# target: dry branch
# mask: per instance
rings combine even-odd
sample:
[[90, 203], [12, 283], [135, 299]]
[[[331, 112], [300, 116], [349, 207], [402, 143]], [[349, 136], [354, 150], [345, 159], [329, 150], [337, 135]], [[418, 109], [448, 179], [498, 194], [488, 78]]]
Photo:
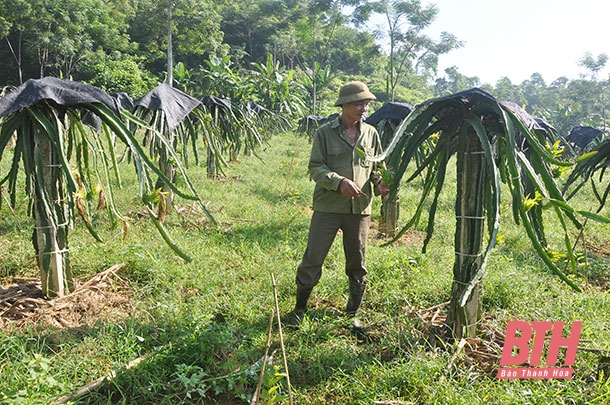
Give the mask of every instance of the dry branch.
[[[74, 392], [66, 395], [51, 403], [54, 404], [63, 404], [88, 393], [93, 391], [101, 386], [106, 380], [110, 381], [114, 379], [119, 374], [114, 370], [106, 376], [100, 378], [80, 388]], [[120, 370], [123, 371], [128, 370], [137, 365], [142, 361], [151, 355], [151, 353], [149, 353], [133, 360]]]

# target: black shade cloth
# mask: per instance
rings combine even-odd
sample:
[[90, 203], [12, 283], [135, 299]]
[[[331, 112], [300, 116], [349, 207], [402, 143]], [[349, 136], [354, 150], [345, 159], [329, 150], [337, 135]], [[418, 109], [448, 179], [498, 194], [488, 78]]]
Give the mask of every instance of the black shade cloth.
[[246, 105], [246, 108], [248, 112], [253, 113], [259, 115], [261, 114], [270, 111], [261, 105], [257, 103], [252, 101], [248, 101]]
[[206, 95], [208, 96], [204, 96], [201, 100], [201, 103], [205, 105], [207, 107], [215, 106], [222, 107], [226, 109], [231, 110], [231, 101], [226, 99], [222, 99], [215, 96], [210, 95]]
[[604, 132], [594, 127], [588, 126], [577, 126], [572, 129], [570, 133], [565, 139], [571, 142], [582, 148], [584, 148], [592, 142], [596, 138]]
[[300, 119], [298, 123], [299, 127], [299, 130], [308, 133], [311, 138], [314, 134], [315, 130], [322, 125], [330, 121], [339, 116], [337, 112], [326, 117], [323, 117], [319, 115], [315, 114], [311, 114], [304, 117]]
[[507, 108], [514, 114], [525, 124], [527, 128], [534, 131], [541, 130], [556, 132], [555, 128], [550, 124], [543, 119], [538, 117], [533, 116], [524, 110], [517, 104], [513, 102], [505, 101], [499, 101], [499, 104]]
[[81, 118], [82, 122], [92, 128], [97, 132], [100, 132], [102, 127], [101, 120], [98, 116], [89, 111], [86, 111], [82, 116]]
[[[500, 106], [508, 110], [518, 118], [523, 123], [525, 127], [532, 131], [536, 131], [543, 130], [543, 131], [557, 133], [552, 126], [542, 119], [533, 116], [524, 110], [517, 104], [513, 102], [499, 100], [488, 92], [479, 88], [473, 88], [464, 91], [426, 101], [418, 106], [420, 108], [436, 102], [448, 100], [453, 100], [461, 104], [460, 110], [466, 109], [472, 110], [480, 103], [482, 99], [495, 101]], [[439, 119], [452, 115], [458, 107], [456, 102], [456, 105], [448, 105], [437, 112], [435, 116]], [[527, 141], [523, 134], [517, 130], [515, 138], [516, 146], [523, 150], [527, 148]], [[488, 124], [494, 124], [492, 119]]]
[[411, 112], [413, 108], [410, 104], [399, 102], [387, 102], [380, 108], [367, 118], [366, 118], [365, 122], [372, 125], [377, 125], [381, 120], [388, 119], [392, 121], [397, 124], [401, 121]]
[[319, 124], [321, 120], [325, 118], [321, 116], [316, 114], [310, 114], [300, 119], [300, 122], [309, 125], [315, 124]]
[[126, 93], [122, 92], [119, 92], [115, 93], [111, 93], [111, 95], [117, 102], [121, 107], [127, 110], [133, 110], [134, 106], [134, 104], [133, 99]]
[[165, 114], [168, 129], [171, 133], [196, 107], [200, 105], [200, 101], [193, 97], [179, 90], [172, 87], [165, 83], [162, 83], [148, 93], [136, 102], [134, 106], [140, 106], [152, 110], [162, 110]]
[[115, 114], [119, 115], [119, 108], [116, 100], [102, 90], [94, 86], [79, 82], [51, 77], [47, 77], [40, 79], [30, 79], [10, 92], [4, 97], [0, 99], [0, 117], [6, 116], [14, 113], [21, 109], [31, 107], [39, 102], [43, 100], [53, 100], [57, 105], [68, 106], [75, 106], [80, 104], [93, 103], [102, 103], [112, 110]]

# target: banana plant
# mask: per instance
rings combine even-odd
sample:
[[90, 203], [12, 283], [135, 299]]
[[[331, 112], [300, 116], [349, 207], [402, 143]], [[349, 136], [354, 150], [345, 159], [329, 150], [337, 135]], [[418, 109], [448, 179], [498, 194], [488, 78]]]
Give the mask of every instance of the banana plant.
[[[532, 209], [544, 206], [553, 211], [562, 228], [565, 254], [575, 273], [576, 264], [569, 235], [569, 222], [578, 228], [582, 226], [576, 213], [590, 217], [592, 213], [575, 210], [569, 206], [554, 178], [555, 168], [568, 168], [571, 164], [558, 158], [551, 148], [555, 134], [549, 125], [544, 125], [513, 104], [499, 101], [486, 91], [475, 89], [427, 101], [417, 106], [399, 126], [392, 141], [383, 154], [371, 159], [376, 162], [384, 160], [395, 169], [394, 180], [390, 193], [397, 193], [399, 183], [423, 146], [427, 156], [424, 161], [416, 161], [414, 172], [406, 179], [408, 183], [422, 174], [425, 179], [419, 204], [413, 216], [390, 244], [418, 222], [430, 198], [427, 232], [423, 248], [424, 253], [433, 233], [436, 210], [452, 156], [456, 155], [457, 175], [455, 252], [448, 324], [458, 338], [475, 335], [480, 315], [480, 297], [483, 277], [490, 254], [495, 245], [500, 225], [501, 203], [501, 183], [506, 184], [512, 197], [512, 216], [515, 223], [522, 225], [538, 254], [551, 271], [575, 290], [580, 291], [580, 287], [558, 267], [554, 259], [556, 255], [547, 244], [541, 215], [532, 215]], [[432, 138], [436, 138], [434, 143], [427, 142]]]
[[[41, 280], [43, 295], [50, 298], [64, 295], [73, 290], [74, 284], [70, 262], [68, 236], [76, 218], [80, 217], [87, 228], [96, 240], [101, 240], [91, 221], [92, 204], [97, 198], [99, 206], [105, 206], [114, 225], [122, 223], [127, 237], [129, 227], [128, 219], [120, 214], [114, 200], [114, 190], [121, 185], [116, 154], [116, 141], [122, 142], [129, 150], [138, 179], [139, 193], [155, 226], [167, 244], [184, 260], [191, 261], [190, 257], [175, 244], [155, 213], [154, 203], [159, 201], [159, 190], [155, 189], [153, 177], [162, 178], [178, 196], [203, 204], [189, 180], [172, 146], [161, 136], [159, 140], [187, 181], [188, 193], [177, 188], [151, 159], [123, 120], [124, 115], [137, 122], [137, 118], [119, 107], [116, 100], [98, 88], [82, 83], [48, 77], [43, 79], [29, 80], [0, 99], [0, 115], [3, 119], [0, 129], [0, 162], [4, 156], [11, 137], [17, 135], [9, 171], [0, 181], [0, 185], [7, 184], [11, 205], [15, 205], [18, 188], [18, 176], [21, 170], [25, 175], [25, 191], [31, 206], [31, 214], [35, 220], [33, 239]], [[91, 114], [99, 124], [99, 131], [83, 124], [83, 118]]]
[[[275, 61], [272, 54], [268, 54], [266, 64], [252, 63], [256, 70], [251, 72], [253, 87], [260, 103], [266, 108], [283, 116], [291, 118], [302, 116], [306, 104], [302, 96], [306, 86], [300, 84], [295, 81], [295, 70], [289, 70], [281, 66], [279, 62]], [[330, 81], [330, 65], [325, 68], [326, 76], [326, 80]]]

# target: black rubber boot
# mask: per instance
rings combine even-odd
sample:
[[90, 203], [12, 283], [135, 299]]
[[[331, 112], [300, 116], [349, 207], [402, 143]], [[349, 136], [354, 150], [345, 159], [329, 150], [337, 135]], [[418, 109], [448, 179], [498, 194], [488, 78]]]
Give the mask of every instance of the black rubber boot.
[[366, 338], [366, 332], [360, 321], [356, 316], [361, 306], [364, 294], [366, 287], [366, 283], [357, 283], [351, 280], [350, 281], [349, 296], [346, 308], [346, 313], [348, 317], [352, 319], [352, 329], [355, 334], [360, 338]]
[[304, 316], [307, 309], [307, 304], [313, 288], [303, 289], [297, 288], [296, 295], [296, 302], [295, 307], [293, 311], [289, 320], [289, 324], [292, 326], [298, 326]]
[[349, 296], [346, 308], [346, 313], [350, 316], [355, 316], [359, 310], [361, 306], [363, 298], [366, 288], [366, 283], [367, 282], [363, 281], [359, 283], [355, 281], [350, 279], [349, 286]]

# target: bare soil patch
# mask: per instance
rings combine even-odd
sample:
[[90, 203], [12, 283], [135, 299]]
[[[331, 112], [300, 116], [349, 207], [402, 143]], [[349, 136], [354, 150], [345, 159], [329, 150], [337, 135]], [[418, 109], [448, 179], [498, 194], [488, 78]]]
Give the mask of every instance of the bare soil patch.
[[585, 249], [594, 254], [601, 257], [606, 258], [610, 257], [610, 242], [603, 242], [598, 244], [588, 241], [584, 241], [583, 246]]
[[[464, 338], [458, 342], [450, 362], [447, 366], [447, 370], [458, 363], [458, 365], [474, 366], [491, 375], [496, 375], [506, 335], [495, 325], [493, 317], [487, 316], [480, 321], [479, 333], [476, 337]], [[424, 334], [427, 335], [427, 339], [433, 346], [444, 347], [454, 339], [446, 322], [447, 316], [444, 310], [450, 303], [446, 302], [429, 308], [412, 312], [410, 315], [417, 318], [421, 321]]]
[[130, 316], [132, 309], [131, 301], [132, 293], [127, 283], [118, 276], [117, 272], [124, 264], [117, 264], [102, 272], [95, 275], [86, 281], [77, 279], [75, 291], [63, 297], [52, 299], [43, 299], [40, 280], [18, 280], [14, 283], [5, 287], [0, 285], [0, 327], [5, 329], [14, 328], [18, 329], [30, 326], [51, 326], [59, 328], [74, 328], [84, 326], [93, 326], [97, 320], [101, 319], [113, 321], [118, 321]]
[[[402, 234], [392, 245], [405, 246], [414, 245], [418, 246], [422, 246], [425, 238], [425, 233], [421, 231], [413, 230], [409, 229]], [[392, 238], [385, 234], [379, 231], [379, 225], [377, 221], [371, 221], [369, 232], [369, 239], [377, 244], [381, 244], [389, 242]]]

